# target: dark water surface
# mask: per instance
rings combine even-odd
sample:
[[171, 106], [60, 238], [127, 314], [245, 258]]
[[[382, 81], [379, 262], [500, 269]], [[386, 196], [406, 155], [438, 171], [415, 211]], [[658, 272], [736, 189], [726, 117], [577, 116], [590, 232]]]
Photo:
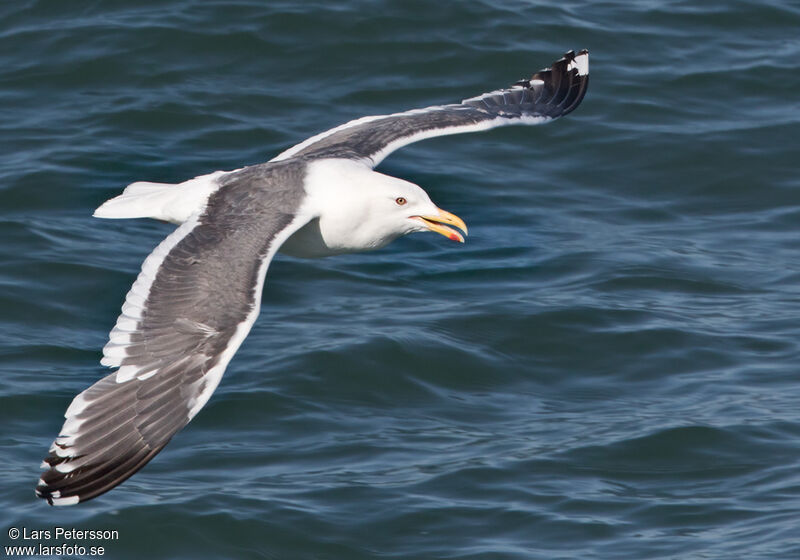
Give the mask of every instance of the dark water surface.
[[[3, 462], [0, 523], [3, 544], [84, 545], [105, 547], [105, 558], [236, 558], [321, 559], [800, 558], [800, 150], [800, 6], [790, 0], [709, 2], [431, 2], [83, 1], [27, 0], [0, 4], [0, 443]], [[90, 217], [95, 207], [134, 180], [172, 181], [264, 161], [305, 137], [350, 119], [457, 100], [509, 84], [573, 48], [592, 50], [590, 91], [579, 110], [557, 123], [429, 140], [401, 150], [379, 169], [421, 184], [438, 204], [466, 219], [471, 235], [463, 247], [433, 235], [407, 237], [378, 252], [308, 262], [281, 256], [269, 271], [261, 316], [207, 407], [148, 467], [110, 494], [72, 508], [50, 508], [32, 494], [40, 463], [73, 396], [103, 375], [101, 349], [142, 260], [172, 226], [144, 220], [104, 221]], [[119, 540], [10, 539], [8, 529], [51, 530], [55, 526], [119, 530]]]

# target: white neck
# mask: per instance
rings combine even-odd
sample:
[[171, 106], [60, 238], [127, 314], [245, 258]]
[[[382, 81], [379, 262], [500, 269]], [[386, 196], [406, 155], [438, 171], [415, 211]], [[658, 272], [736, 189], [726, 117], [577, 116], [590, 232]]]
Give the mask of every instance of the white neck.
[[344, 159], [322, 159], [309, 163], [305, 181], [308, 207], [320, 218], [296, 234], [284, 247], [284, 252], [300, 256], [320, 256], [363, 251], [380, 248], [397, 238], [402, 233], [386, 231], [384, 235], [376, 235], [375, 224], [369, 221], [371, 202], [382, 186], [407, 185], [405, 181], [376, 172], [367, 166], [356, 161]]

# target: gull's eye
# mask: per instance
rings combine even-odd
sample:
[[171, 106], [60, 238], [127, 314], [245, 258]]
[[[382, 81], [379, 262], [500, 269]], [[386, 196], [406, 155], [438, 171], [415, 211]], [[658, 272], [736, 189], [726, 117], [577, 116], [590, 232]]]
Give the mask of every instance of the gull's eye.
[[397, 204], [401, 206], [406, 204], [407, 202], [406, 198], [402, 197], [397, 197], [395, 201]]

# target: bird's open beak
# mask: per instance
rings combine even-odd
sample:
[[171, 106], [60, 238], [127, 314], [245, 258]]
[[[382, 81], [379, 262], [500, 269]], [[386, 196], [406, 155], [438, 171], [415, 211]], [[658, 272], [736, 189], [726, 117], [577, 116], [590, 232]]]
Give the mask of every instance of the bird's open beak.
[[443, 235], [453, 241], [464, 243], [464, 236], [459, 232], [445, 224], [453, 225], [463, 231], [466, 236], [468, 232], [467, 227], [463, 220], [457, 216], [448, 212], [437, 208], [438, 214], [434, 215], [420, 216], [413, 216], [423, 223], [429, 230]]

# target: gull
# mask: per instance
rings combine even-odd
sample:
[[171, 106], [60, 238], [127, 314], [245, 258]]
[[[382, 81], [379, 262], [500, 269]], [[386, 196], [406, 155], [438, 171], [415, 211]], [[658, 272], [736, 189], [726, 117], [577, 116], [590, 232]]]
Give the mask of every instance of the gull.
[[66, 410], [65, 422], [42, 464], [43, 472], [35, 493], [52, 505], [71, 505], [91, 499], [119, 485], [149, 462], [205, 405], [220, 382], [225, 369], [258, 317], [267, 269], [278, 250], [299, 257], [319, 257], [377, 249], [412, 232], [435, 232], [462, 244], [468, 228], [460, 218], [437, 207], [420, 186], [373, 170], [385, 157], [402, 146], [430, 137], [491, 129], [499, 126], [542, 124], [572, 112], [581, 102], [588, 86], [588, 51], [568, 52], [550, 66], [510, 86], [455, 103], [356, 119], [303, 141], [265, 163], [225, 172], [217, 171], [175, 185], [136, 181], [93, 213], [100, 218], [152, 218], [180, 225], [149, 254], [122, 307], [122, 311], [103, 350], [101, 364], [117, 369], [77, 395]]

